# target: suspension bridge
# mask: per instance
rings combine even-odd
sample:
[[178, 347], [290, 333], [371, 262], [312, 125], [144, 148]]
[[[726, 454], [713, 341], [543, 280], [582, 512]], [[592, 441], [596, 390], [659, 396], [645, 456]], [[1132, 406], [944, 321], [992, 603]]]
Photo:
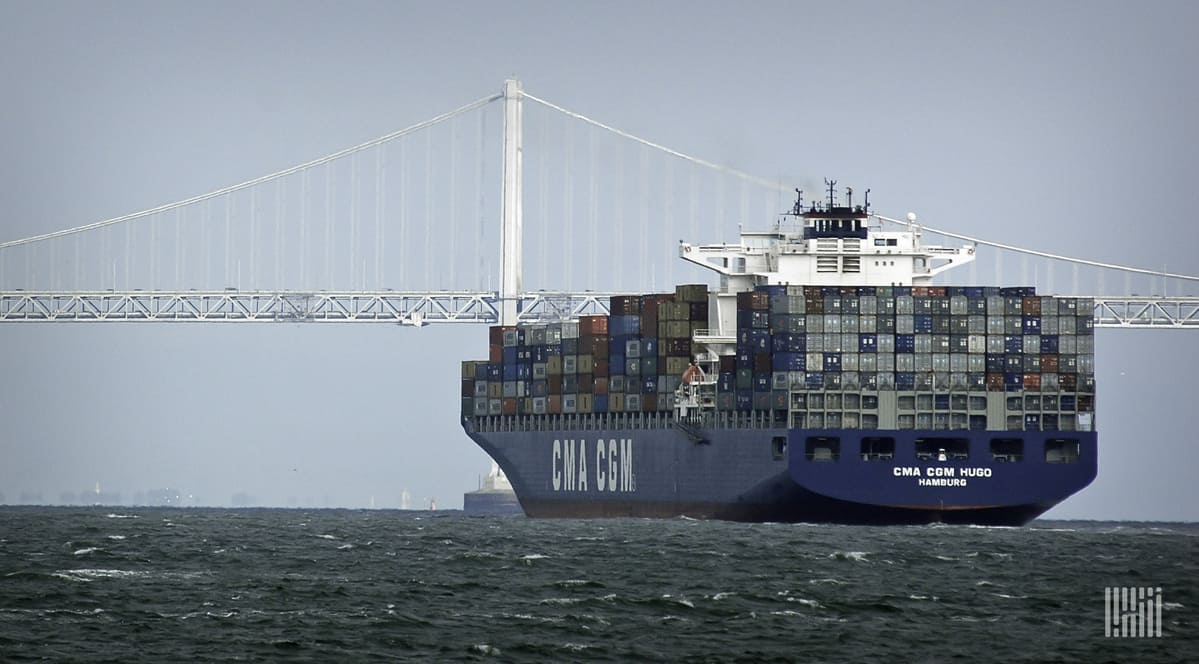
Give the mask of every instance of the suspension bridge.
[[[420, 123], [304, 163], [211, 192], [118, 217], [0, 243], [0, 322], [370, 322], [420, 326], [435, 323], [504, 323], [548, 321], [606, 312], [609, 295], [666, 289], [701, 277], [676, 257], [679, 238], [732, 240], [739, 222], [751, 227], [768, 225], [788, 204], [793, 185], [758, 177], [657, 144], [532, 95], [510, 79], [501, 90]], [[971, 283], [981, 283], [978, 264], [993, 264], [995, 284], [1035, 285], [1045, 292], [1091, 298], [1097, 327], [1199, 328], [1198, 276], [1064, 256], [922, 225], [920, 232], [979, 247], [980, 258], [968, 268]], [[1108, 284], [1123, 285], [1124, 295], [1103, 294]], [[909, 223], [876, 214], [873, 223]], [[1020, 279], [1003, 279], [1015, 262]]]

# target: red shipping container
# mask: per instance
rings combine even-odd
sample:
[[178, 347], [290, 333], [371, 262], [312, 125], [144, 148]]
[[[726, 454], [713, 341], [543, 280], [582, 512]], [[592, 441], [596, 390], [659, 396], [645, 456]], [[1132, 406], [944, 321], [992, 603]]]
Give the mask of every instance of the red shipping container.
[[608, 335], [608, 316], [596, 315], [594, 316], [583, 316], [579, 318], [579, 323], [580, 337], [595, 335]]
[[517, 415], [518, 413], [517, 399], [513, 398], [506, 398], [502, 400], [502, 415]]
[[1025, 390], [1036, 391], [1040, 391], [1041, 387], [1041, 375], [1038, 373], [1031, 373], [1023, 375], [1023, 386]]

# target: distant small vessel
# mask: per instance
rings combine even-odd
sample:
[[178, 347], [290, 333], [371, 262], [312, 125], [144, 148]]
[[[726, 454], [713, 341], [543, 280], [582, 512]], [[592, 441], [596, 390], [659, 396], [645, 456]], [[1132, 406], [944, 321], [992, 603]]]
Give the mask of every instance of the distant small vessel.
[[524, 513], [509, 481], [497, 464], [493, 461], [490, 472], [484, 479], [480, 488], [475, 491], [464, 493], [464, 513], [472, 514], [515, 515]]

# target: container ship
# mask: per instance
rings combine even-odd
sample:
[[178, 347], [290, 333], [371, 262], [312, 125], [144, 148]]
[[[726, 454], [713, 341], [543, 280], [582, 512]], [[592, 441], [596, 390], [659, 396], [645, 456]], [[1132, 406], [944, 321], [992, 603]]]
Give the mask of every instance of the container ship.
[[866, 200], [855, 207], [850, 188], [842, 199], [830, 182], [827, 199], [805, 206], [803, 197], [767, 231], [741, 231], [738, 243], [679, 246], [680, 258], [717, 272], [720, 286], [679, 285], [670, 293], [612, 296], [608, 316], [585, 316], [553, 324], [491, 327], [488, 360], [462, 364], [462, 426], [504, 471], [529, 517], [688, 517], [750, 521], [879, 524], [961, 523], [1022, 526], [1090, 483], [1097, 473], [1093, 305], [1088, 299], [1039, 295], [1031, 287], [933, 286], [934, 277], [974, 260], [974, 247], [925, 246], [914, 217], [887, 231]]

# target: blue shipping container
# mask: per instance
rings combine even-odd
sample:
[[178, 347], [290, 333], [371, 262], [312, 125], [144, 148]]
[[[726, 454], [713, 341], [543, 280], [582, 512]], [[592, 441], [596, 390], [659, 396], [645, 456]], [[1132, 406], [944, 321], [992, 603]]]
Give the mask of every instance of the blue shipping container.
[[781, 352], [783, 353], [774, 353], [772, 357], [772, 370], [776, 372], [799, 371], [805, 371], [806, 357], [804, 353]]

